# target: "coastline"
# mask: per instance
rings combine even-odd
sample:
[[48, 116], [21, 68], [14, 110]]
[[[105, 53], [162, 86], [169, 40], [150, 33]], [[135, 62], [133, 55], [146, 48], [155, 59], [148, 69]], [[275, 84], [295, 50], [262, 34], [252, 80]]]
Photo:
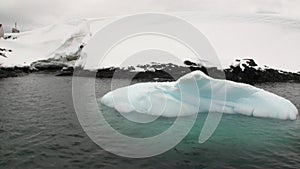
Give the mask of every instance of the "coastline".
[[[169, 63], [168, 64], [150, 65], [138, 65], [144, 69], [142, 70], [137, 70], [133, 67], [122, 68], [116, 67], [102, 68], [94, 71], [90, 70], [86, 70], [79, 67], [75, 68], [76, 75], [79, 76], [102, 78], [132, 79], [142, 81], [174, 81], [184, 75], [193, 71], [199, 70], [210, 76], [215, 78], [231, 80], [231, 81], [245, 83], [250, 84], [254, 84], [274, 82], [289, 82], [300, 83], [300, 74], [298, 73], [284, 71], [271, 68], [267, 68], [261, 69], [254, 66], [257, 66], [253, 60], [250, 60], [252, 64], [240, 66], [241, 65], [231, 65], [230, 67], [223, 70], [213, 67], [206, 68], [206, 67], [191, 62], [187, 62], [186, 66], [180, 66]], [[64, 64], [56, 65], [58, 64], [50, 64], [46, 66], [41, 66], [38, 68], [26, 67], [22, 67], [0, 68], [0, 79], [3, 78], [25, 76], [31, 73], [42, 73], [46, 74], [50, 73], [56, 76], [73, 76], [74, 68], [71, 66], [68, 67]]]

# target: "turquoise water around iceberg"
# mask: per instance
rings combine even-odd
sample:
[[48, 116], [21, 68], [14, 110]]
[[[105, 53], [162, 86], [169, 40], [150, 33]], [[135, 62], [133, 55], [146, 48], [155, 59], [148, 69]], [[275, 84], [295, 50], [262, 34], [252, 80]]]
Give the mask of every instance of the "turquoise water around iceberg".
[[[146, 159], [132, 159], [120, 157], [107, 152], [96, 145], [82, 130], [75, 113], [72, 100], [72, 77], [54, 77], [53, 75], [31, 74], [25, 77], [2, 79], [0, 81], [0, 127], [0, 168], [102, 168], [265, 168], [298, 168], [300, 164], [300, 119], [293, 121], [288, 121], [272, 119], [257, 118], [238, 115], [224, 115], [214, 135], [203, 145], [197, 142], [206, 114], [200, 115], [188, 136], [178, 145], [164, 154]], [[173, 123], [174, 119], [170, 118], [159, 118], [155, 122], [145, 125], [135, 124], [126, 120], [117, 112], [112, 109], [99, 105], [105, 116], [112, 126], [125, 134], [138, 137], [152, 136], [165, 130]], [[291, 100], [299, 110], [300, 106], [300, 84], [294, 83], [270, 83], [257, 86]], [[96, 90], [99, 97], [109, 91], [111, 81], [96, 79]]]
[[[148, 159], [157, 159], [153, 165], [159, 167], [172, 167], [177, 168], [192, 167], [201, 168], [205, 167], [228, 168], [295, 168], [300, 164], [300, 120], [292, 121], [285, 121], [270, 119], [247, 117], [240, 115], [224, 115], [221, 122], [213, 136], [206, 142], [202, 144], [198, 144], [198, 138], [206, 115], [200, 115], [197, 120], [195, 125], [187, 137], [178, 145], [173, 149], [162, 155]], [[104, 108], [108, 120], [113, 127], [123, 134], [136, 137], [148, 137], [153, 136], [166, 130], [173, 123], [173, 119], [161, 118], [151, 124], [145, 125], [141, 124], [139, 125], [129, 122], [122, 117], [115, 111]]]

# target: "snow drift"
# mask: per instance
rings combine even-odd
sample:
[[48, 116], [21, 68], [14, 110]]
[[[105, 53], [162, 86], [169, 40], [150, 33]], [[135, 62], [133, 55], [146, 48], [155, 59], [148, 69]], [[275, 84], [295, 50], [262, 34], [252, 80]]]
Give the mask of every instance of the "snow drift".
[[[195, 71], [182, 77], [175, 82], [147, 83], [141, 83], [117, 89], [108, 93], [101, 98], [101, 103], [107, 106], [115, 109], [121, 113], [126, 113], [135, 112], [158, 116], [173, 117], [190, 115], [197, 112], [191, 111], [197, 109], [199, 113], [211, 112], [233, 114], [240, 114], [249, 116], [260, 117], [295, 120], [298, 114], [298, 111], [294, 105], [288, 100], [274, 94], [249, 85], [225, 80], [215, 79], [212, 78], [199, 71]], [[193, 88], [193, 84], [196, 84], [197, 89]]]

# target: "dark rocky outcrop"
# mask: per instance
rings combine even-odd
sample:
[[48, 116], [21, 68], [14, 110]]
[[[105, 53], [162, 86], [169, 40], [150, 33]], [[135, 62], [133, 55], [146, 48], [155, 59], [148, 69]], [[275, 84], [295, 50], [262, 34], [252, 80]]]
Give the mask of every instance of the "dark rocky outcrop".
[[9, 52], [13, 52], [12, 51], [11, 49], [0, 48], [0, 56], [7, 58], [7, 57], [5, 53]]
[[17, 39], [17, 36], [9, 35], [8, 36], [4, 36], [5, 41], [7, 39], [13, 39], [11, 40]]
[[5, 68], [1, 68], [0, 66], [0, 78], [16, 77], [21, 76], [27, 74], [31, 72], [29, 67], [17, 67]]
[[[300, 74], [296, 73], [279, 70], [274, 69], [266, 67], [262, 68], [257, 65], [253, 59], [245, 59], [243, 60], [236, 60], [236, 61], [241, 63], [234, 65], [230, 66], [230, 68], [224, 70], [226, 75], [226, 79], [231, 80], [237, 82], [241, 82], [251, 84], [257, 83], [274, 82], [300, 82]], [[246, 61], [244, 62], [241, 61]]]
[[[80, 68], [76, 68], [76, 75], [101, 78], [124, 78], [142, 81], [172, 81], [176, 80], [182, 76], [193, 71], [199, 70], [214, 78], [225, 79], [237, 82], [252, 84], [270, 82], [296, 82], [300, 83], [300, 74], [296, 73], [278, 70], [266, 67], [263, 68], [258, 66], [253, 59], [244, 59], [240, 60], [236, 60], [236, 64], [232, 65], [228, 68], [224, 70], [221, 70], [215, 67], [205, 67], [199, 64], [194, 63], [190, 61], [185, 61], [183, 65], [179, 66], [171, 63], [165, 64], [154, 63], [150, 64], [125, 67], [121, 68], [117, 67], [102, 68], [95, 71], [83, 70]], [[13, 77], [33, 72], [49, 71], [50, 72], [58, 72], [56, 76], [73, 76], [74, 69], [69, 63], [77, 60], [79, 56], [79, 51], [78, 54], [75, 53], [66, 57], [59, 57], [33, 62], [30, 67], [22, 68], [17, 67], [11, 68], [0, 68], [0, 78]]]

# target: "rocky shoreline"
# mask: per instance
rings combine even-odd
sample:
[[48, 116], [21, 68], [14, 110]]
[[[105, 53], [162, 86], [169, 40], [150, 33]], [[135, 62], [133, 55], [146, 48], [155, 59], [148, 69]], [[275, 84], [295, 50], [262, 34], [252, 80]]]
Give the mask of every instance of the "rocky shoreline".
[[[88, 76], [100, 78], [128, 78], [141, 81], [173, 81], [186, 74], [192, 71], [199, 70], [215, 78], [226, 79], [228, 80], [250, 84], [273, 82], [291, 82], [300, 83], [300, 74], [296, 73], [273, 69], [268, 67], [262, 68], [258, 67], [254, 60], [250, 59], [245, 59], [241, 60], [236, 60], [237, 64], [233, 65], [222, 71], [213, 67], [207, 68], [198, 64], [189, 61], [185, 61], [183, 66], [179, 66], [171, 63], [165, 64], [160, 64], [156, 63], [152, 64], [132, 66], [124, 68], [112, 67], [99, 69], [95, 71], [84, 70], [80, 68], [75, 68], [76, 75], [83, 76]], [[0, 78], [14, 77], [23, 76], [30, 73], [52, 73], [58, 76], [72, 76], [74, 71], [74, 67], [56, 60], [46, 61], [42, 61], [33, 63], [34, 67], [26, 67], [0, 68]], [[69, 61], [74, 59], [72, 57]]]

